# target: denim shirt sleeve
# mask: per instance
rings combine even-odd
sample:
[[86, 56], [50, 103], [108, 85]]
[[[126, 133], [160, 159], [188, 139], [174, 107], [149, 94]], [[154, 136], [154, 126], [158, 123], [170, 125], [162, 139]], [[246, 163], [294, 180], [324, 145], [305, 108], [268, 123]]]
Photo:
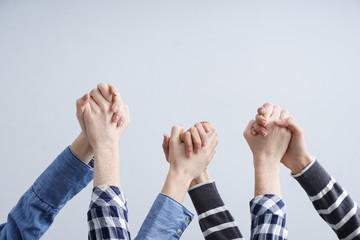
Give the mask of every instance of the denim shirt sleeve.
[[175, 239], [179, 239], [187, 227], [193, 219], [193, 214], [188, 210], [181, 204], [170, 197], [166, 195], [160, 193], [153, 204], [151, 209], [141, 227], [138, 234], [135, 239], [138, 240], [152, 239], [153, 240]]
[[32, 186], [28, 189], [8, 215], [6, 223], [0, 225], [0, 239], [38, 239], [42, 236], [52, 223], [57, 214], [68, 201], [85, 187], [93, 179], [93, 169], [79, 159], [71, 152], [70, 147], [67, 147], [48, 167], [37, 179]]

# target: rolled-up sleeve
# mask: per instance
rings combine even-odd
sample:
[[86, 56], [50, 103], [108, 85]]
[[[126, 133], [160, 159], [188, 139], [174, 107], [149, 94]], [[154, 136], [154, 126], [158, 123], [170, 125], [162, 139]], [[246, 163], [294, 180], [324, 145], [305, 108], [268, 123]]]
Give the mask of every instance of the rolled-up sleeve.
[[250, 204], [251, 218], [251, 239], [254, 240], [259, 239], [278, 240], [282, 240], [287, 239], [288, 232], [286, 226], [286, 208], [285, 204], [279, 196], [271, 194], [267, 194], [258, 196], [251, 200]]
[[88, 239], [120, 239], [129, 240], [131, 239], [128, 222], [128, 213], [127, 202], [126, 198], [124, 194], [118, 187], [114, 186], [102, 185], [104, 186], [98, 186], [93, 189], [93, 191], [89, 210], [87, 215], [88, 219], [89, 230]]

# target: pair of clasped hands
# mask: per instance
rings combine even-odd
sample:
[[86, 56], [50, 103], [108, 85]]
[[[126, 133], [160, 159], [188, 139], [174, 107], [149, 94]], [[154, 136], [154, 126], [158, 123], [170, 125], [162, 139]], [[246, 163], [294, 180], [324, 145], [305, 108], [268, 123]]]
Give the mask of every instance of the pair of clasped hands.
[[[303, 131], [292, 116], [286, 111], [277, 106], [270, 103], [266, 103], [258, 109], [256, 118], [250, 121], [244, 132], [244, 136], [249, 145], [254, 157], [255, 177], [259, 176], [257, 190], [254, 195], [267, 194], [271, 193], [280, 195], [280, 185], [278, 181], [280, 161], [295, 174], [305, 168], [313, 159], [306, 149]], [[116, 87], [110, 84], [100, 83], [97, 87], [77, 100], [77, 115], [82, 131], [87, 135], [95, 157], [94, 186], [102, 185], [102, 181], [120, 187], [120, 176], [114, 172], [116, 177], [111, 181], [105, 176], [95, 177], [96, 173], [106, 172], [109, 177], [112, 171], [119, 171], [119, 161], [115, 161], [110, 164], [96, 164], [96, 161], [103, 161], [108, 158], [118, 159], [118, 141], [130, 123], [129, 107], [124, 104]], [[170, 135], [164, 134], [163, 147], [166, 158], [170, 165], [167, 180], [161, 192], [172, 197], [182, 203], [187, 189], [192, 186], [202, 182], [211, 180], [207, 167], [216, 152], [216, 147], [218, 143], [216, 130], [210, 122], [197, 122], [193, 127], [185, 131], [183, 126], [173, 126]], [[103, 171], [96, 171], [97, 166], [101, 167]]]

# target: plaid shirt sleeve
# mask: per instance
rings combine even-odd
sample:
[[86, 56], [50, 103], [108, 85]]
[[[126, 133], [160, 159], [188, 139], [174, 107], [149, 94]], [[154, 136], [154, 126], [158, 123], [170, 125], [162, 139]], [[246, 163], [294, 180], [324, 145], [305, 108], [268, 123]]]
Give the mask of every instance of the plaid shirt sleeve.
[[251, 216], [251, 239], [254, 240], [266, 239], [267, 240], [283, 240], [287, 239], [286, 216], [286, 208], [285, 204], [279, 196], [271, 194], [266, 194], [258, 196], [251, 200], [250, 204]]
[[97, 239], [107, 239], [116, 240], [114, 239], [131, 240], [130, 234], [127, 214], [128, 216], [127, 201], [123, 192], [121, 192], [119, 188], [114, 186], [107, 186], [98, 186], [93, 189], [92, 197], [91, 199], [90, 208], [87, 214], [89, 229], [88, 239], [92, 240]]

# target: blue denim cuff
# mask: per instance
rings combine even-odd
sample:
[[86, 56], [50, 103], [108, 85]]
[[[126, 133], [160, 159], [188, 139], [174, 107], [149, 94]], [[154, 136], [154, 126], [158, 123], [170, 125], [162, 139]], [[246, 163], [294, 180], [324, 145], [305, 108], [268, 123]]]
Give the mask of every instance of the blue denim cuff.
[[88, 185], [88, 184], [93, 178], [93, 169], [75, 156], [71, 151], [69, 146], [48, 166], [48, 167], [38, 178], [32, 186], [34, 192], [41, 201], [53, 208], [61, 208], [75, 195]]
[[134, 239], [150, 239], [154, 240], [173, 239], [179, 239], [185, 230], [192, 220], [194, 215], [181, 204], [175, 200], [168, 196], [160, 193], [157, 197], [141, 228], [136, 238]]

